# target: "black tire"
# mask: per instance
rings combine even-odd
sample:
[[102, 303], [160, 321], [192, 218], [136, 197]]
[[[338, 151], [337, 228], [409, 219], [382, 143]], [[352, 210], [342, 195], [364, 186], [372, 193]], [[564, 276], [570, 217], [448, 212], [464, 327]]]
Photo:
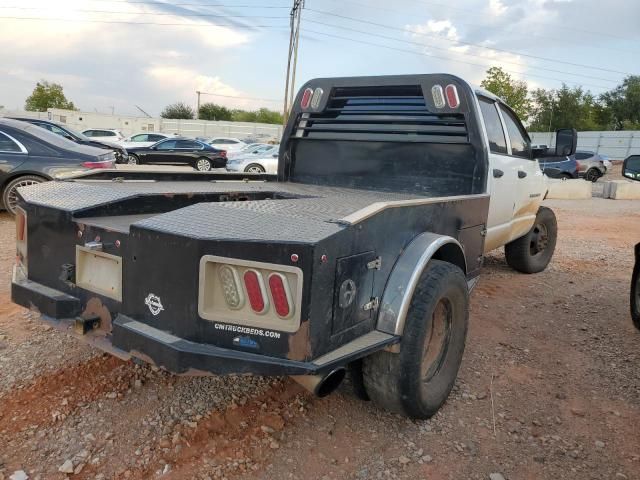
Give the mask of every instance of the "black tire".
[[212, 167], [212, 164], [210, 159], [204, 157], [200, 157], [202, 158], [197, 159], [193, 166], [197, 171], [206, 172], [211, 171]]
[[139, 165], [140, 163], [139, 159], [137, 156], [133, 154], [129, 154], [126, 163], [132, 165]]
[[244, 170], [245, 173], [265, 173], [265, 171], [266, 171], [262, 165], [258, 164], [249, 164]]
[[5, 185], [2, 195], [2, 203], [4, 207], [11, 215], [15, 215], [15, 210], [17, 206], [17, 188], [40, 183], [47, 181], [45, 178], [33, 175], [26, 175], [15, 178]]
[[431, 260], [422, 274], [410, 303], [402, 336], [399, 353], [381, 351], [363, 359], [363, 381], [369, 396], [379, 407], [417, 419], [425, 419], [434, 415], [444, 403], [454, 385], [464, 351], [468, 322], [469, 299], [465, 276], [461, 269], [452, 264], [437, 260]]
[[[630, 308], [632, 320], [636, 328], [640, 330], [640, 259], [636, 255], [636, 260], [632, 276], [630, 292]], [[640, 245], [636, 247], [636, 251], [640, 250]]]
[[527, 234], [509, 243], [505, 247], [506, 261], [511, 267], [520, 272], [529, 274], [543, 271], [549, 263], [554, 253], [557, 239], [557, 223], [555, 215], [551, 209], [544, 207], [540, 207], [537, 214], [534, 225]]
[[585, 174], [584, 179], [591, 182], [595, 183], [602, 175], [602, 173], [596, 168], [590, 168]]

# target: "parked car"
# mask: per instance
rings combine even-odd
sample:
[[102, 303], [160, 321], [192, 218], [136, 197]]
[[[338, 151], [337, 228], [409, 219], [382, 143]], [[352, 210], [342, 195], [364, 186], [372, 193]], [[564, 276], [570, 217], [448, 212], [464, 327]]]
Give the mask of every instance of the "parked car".
[[91, 146], [81, 145], [30, 123], [11, 119], [0, 119], [0, 206], [14, 215], [18, 201], [17, 188], [44, 182], [62, 176], [67, 176], [94, 168], [113, 168], [115, 161], [115, 152]]
[[605, 160], [610, 165], [608, 158], [591, 151], [578, 151], [571, 157], [578, 161], [578, 175], [588, 181], [595, 182], [606, 173], [607, 169], [605, 165]]
[[237, 158], [263, 154], [273, 150], [274, 145], [262, 144], [252, 144], [242, 149], [228, 153], [228, 158]]
[[177, 137], [162, 140], [148, 147], [137, 147], [128, 149], [128, 164], [156, 164], [189, 165], [200, 171], [208, 171], [214, 168], [224, 168], [227, 162], [226, 151], [213, 147], [207, 143], [192, 139]]
[[578, 178], [578, 170], [579, 166], [576, 160], [570, 156], [550, 156], [548, 157], [543, 157], [538, 159], [541, 168], [546, 175], [551, 178], [570, 179], [574, 179]]
[[214, 137], [207, 142], [207, 143], [216, 148], [223, 149], [229, 152], [238, 151], [245, 147], [248, 144], [236, 138], [220, 137]]
[[254, 155], [248, 155], [229, 159], [226, 166], [227, 171], [232, 172], [261, 173], [277, 174], [278, 164], [278, 147], [269, 151]]
[[98, 140], [102, 140], [115, 142], [120, 141], [124, 139], [124, 135], [120, 131], [116, 129], [87, 129], [82, 132], [85, 136]]
[[130, 136], [118, 142], [122, 146], [125, 148], [144, 147], [150, 146], [164, 139], [174, 137], [174, 135], [167, 134], [156, 132], [142, 132]]
[[23, 117], [8, 117], [13, 119], [31, 123], [70, 140], [76, 143], [114, 151], [116, 156], [116, 163], [124, 163], [127, 158], [127, 154], [126, 150], [123, 146], [107, 141], [100, 141], [99, 139], [89, 138], [83, 134], [72, 129], [65, 125], [46, 120]]
[[[630, 311], [633, 323], [636, 328], [640, 330], [640, 242], [634, 246], [634, 266], [631, 280], [630, 293]], [[640, 181], [640, 155], [632, 155], [624, 160], [622, 171], [623, 177], [636, 181]]]

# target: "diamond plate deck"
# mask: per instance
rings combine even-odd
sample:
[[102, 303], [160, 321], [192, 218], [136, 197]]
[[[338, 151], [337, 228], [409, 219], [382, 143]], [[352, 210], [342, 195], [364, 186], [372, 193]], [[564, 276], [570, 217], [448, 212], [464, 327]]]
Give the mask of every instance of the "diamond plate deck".
[[[201, 202], [165, 213], [152, 214], [140, 219], [133, 219], [117, 229], [122, 230], [130, 226], [201, 239], [273, 241], [284, 242], [312, 242], [331, 235], [342, 229], [341, 220], [377, 202], [394, 202], [406, 200], [428, 199], [430, 195], [400, 194], [375, 191], [279, 182], [245, 182], [241, 181], [207, 182], [196, 181], [182, 182], [142, 181], [110, 182], [54, 181], [21, 189], [20, 193], [27, 202], [70, 212], [79, 212], [89, 208], [144, 196], [181, 194], [250, 193], [265, 193], [278, 194], [286, 198], [247, 201]], [[118, 217], [103, 217], [101, 222], [97, 217], [89, 220], [96, 225], [119, 224]]]

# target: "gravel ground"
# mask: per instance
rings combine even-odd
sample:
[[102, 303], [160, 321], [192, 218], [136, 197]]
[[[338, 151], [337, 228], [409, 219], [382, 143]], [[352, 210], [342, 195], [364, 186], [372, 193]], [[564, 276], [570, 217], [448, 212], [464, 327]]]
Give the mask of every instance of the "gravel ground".
[[640, 347], [640, 333], [633, 328], [628, 313], [628, 287], [632, 266], [632, 245], [640, 239], [637, 202], [594, 199], [587, 201], [548, 201], [559, 218], [559, 242], [553, 262], [545, 272], [529, 276], [515, 273], [505, 265], [502, 251], [488, 256], [481, 280], [473, 294], [469, 336], [463, 364], [454, 392], [442, 410], [429, 421], [412, 421], [382, 411], [355, 398], [347, 383], [327, 399], [314, 399], [290, 380], [243, 376], [195, 378], [176, 377], [159, 370], [109, 357], [41, 324], [32, 314], [8, 302], [14, 238], [13, 221], [4, 213], [0, 218], [0, 480], [21, 478], [21, 470], [32, 479], [187, 479], [248, 478], [352, 479], [389, 478], [468, 479], [640, 479]]

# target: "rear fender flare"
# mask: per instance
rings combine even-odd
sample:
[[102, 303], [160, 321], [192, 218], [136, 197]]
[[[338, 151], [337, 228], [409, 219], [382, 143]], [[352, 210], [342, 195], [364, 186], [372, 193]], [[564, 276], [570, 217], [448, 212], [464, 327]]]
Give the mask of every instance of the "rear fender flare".
[[414, 292], [422, 273], [431, 259], [443, 260], [458, 266], [466, 274], [466, 261], [463, 248], [459, 242], [453, 237], [426, 232], [419, 235], [412, 240], [398, 259], [388, 279], [380, 304], [376, 329], [380, 331], [394, 335], [402, 335], [409, 306]]

